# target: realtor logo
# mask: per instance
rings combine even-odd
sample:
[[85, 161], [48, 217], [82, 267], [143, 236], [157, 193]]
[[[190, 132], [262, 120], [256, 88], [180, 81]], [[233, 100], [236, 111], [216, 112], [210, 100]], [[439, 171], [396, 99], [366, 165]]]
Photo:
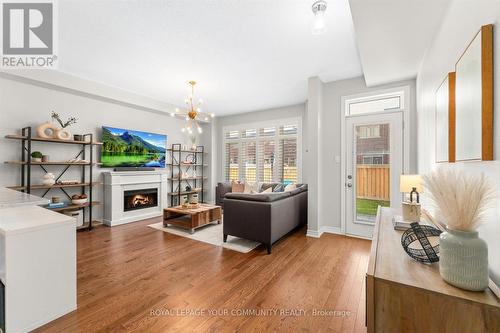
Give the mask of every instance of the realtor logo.
[[3, 50], [1, 65], [4, 68], [17, 68], [21, 69], [32, 68], [55, 68], [57, 58], [55, 54], [55, 2], [50, 0], [40, 1], [22, 2], [18, 0], [1, 1], [2, 13], [2, 52]]

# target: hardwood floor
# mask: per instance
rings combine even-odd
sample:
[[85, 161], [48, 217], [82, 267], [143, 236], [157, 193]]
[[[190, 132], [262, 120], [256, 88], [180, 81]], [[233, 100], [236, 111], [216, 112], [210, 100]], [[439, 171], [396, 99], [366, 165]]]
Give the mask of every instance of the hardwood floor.
[[[158, 218], [112, 228], [98, 227], [90, 232], [78, 233], [78, 310], [71, 313], [40, 328], [37, 332], [225, 332], [269, 331], [340, 332], [365, 332], [365, 277], [370, 247], [369, 241], [328, 234], [324, 234], [320, 239], [306, 237], [304, 230], [293, 233], [275, 245], [270, 256], [262, 246], [247, 254], [243, 254], [152, 229], [146, 226], [162, 220]], [[261, 315], [243, 312], [261, 310]], [[315, 309], [331, 313], [312, 313]]]

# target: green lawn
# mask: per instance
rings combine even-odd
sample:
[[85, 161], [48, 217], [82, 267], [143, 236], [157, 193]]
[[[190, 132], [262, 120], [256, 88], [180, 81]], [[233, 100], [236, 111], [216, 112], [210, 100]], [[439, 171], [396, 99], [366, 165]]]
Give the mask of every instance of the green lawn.
[[390, 202], [388, 201], [375, 200], [365, 199], [359, 199], [358, 197], [357, 202], [357, 213], [360, 214], [367, 215], [371, 215], [375, 216], [377, 212], [378, 205], [386, 207], [390, 206]]

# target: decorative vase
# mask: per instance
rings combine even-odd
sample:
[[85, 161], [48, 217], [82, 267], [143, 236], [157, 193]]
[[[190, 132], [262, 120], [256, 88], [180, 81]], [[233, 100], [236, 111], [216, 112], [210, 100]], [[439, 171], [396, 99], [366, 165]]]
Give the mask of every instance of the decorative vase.
[[41, 138], [54, 138], [57, 130], [59, 130], [57, 126], [51, 122], [45, 122], [37, 127], [36, 132], [37, 132], [37, 136]]
[[47, 186], [51, 186], [55, 184], [55, 178], [54, 174], [50, 173], [46, 173], [43, 177], [42, 184]]
[[68, 140], [72, 140], [72, 135], [70, 131], [64, 128], [61, 128], [56, 130], [54, 137], [58, 139], [68, 141]]
[[440, 235], [440, 259], [439, 263], [440, 273], [443, 279], [448, 283], [462, 289], [474, 291], [481, 291], [487, 288], [489, 280], [488, 263], [488, 251], [486, 242], [478, 237], [478, 231], [461, 231], [448, 229]]

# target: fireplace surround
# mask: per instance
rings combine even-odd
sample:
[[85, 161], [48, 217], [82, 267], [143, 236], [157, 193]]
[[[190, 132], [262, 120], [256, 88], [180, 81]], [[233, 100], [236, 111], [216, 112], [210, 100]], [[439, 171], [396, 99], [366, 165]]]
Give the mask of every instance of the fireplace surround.
[[162, 169], [157, 171], [112, 171], [103, 173], [104, 181], [104, 223], [109, 226], [114, 226], [137, 221], [153, 217], [162, 216], [163, 208], [167, 208], [167, 173]]

